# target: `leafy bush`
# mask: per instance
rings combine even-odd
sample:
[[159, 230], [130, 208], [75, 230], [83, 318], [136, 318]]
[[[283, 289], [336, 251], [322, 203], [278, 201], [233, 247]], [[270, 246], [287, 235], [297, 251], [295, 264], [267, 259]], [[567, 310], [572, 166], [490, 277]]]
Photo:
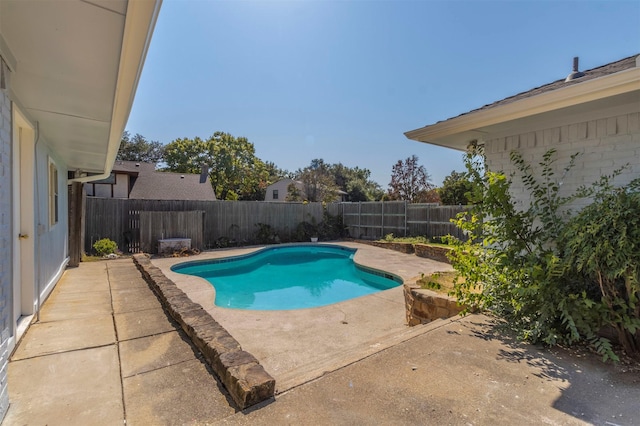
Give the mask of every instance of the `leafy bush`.
[[117, 243], [107, 238], [104, 238], [97, 241], [93, 244], [93, 247], [96, 251], [97, 255], [104, 256], [115, 253], [118, 250]]
[[628, 354], [640, 352], [640, 230], [640, 179], [636, 179], [628, 187], [615, 189], [609, 186], [598, 192], [593, 203], [582, 210], [576, 217], [571, 219], [560, 236], [558, 243], [564, 262], [564, 275], [576, 276], [589, 285], [592, 293], [599, 293], [600, 306], [593, 306], [601, 315], [600, 319], [603, 325], [610, 325], [617, 333], [618, 339]]
[[334, 240], [346, 236], [346, 228], [340, 215], [334, 216], [324, 210], [323, 214], [323, 218], [320, 223], [316, 223], [316, 219], [310, 215], [310, 221], [306, 221], [300, 222], [297, 226], [293, 237], [298, 241], [308, 241], [312, 237], [317, 237], [321, 240]]
[[311, 222], [303, 221], [298, 224], [295, 233], [295, 239], [298, 241], [309, 241], [311, 237], [318, 237], [318, 227], [315, 223], [315, 221]]
[[348, 232], [347, 228], [344, 224], [342, 215], [338, 215], [334, 216], [328, 213], [325, 208], [323, 214], [323, 218], [321, 223], [319, 224], [318, 229], [319, 237], [324, 240], [333, 240], [341, 238], [347, 236]]
[[268, 224], [260, 223], [256, 223], [255, 226], [258, 227], [254, 238], [255, 238], [256, 243], [261, 244], [273, 244], [279, 242], [279, 238], [275, 230]]
[[[598, 335], [603, 325], [611, 325], [617, 330], [625, 350], [630, 355], [638, 355], [638, 331], [640, 327], [638, 305], [639, 231], [637, 214], [638, 181], [625, 188], [614, 190], [611, 181], [616, 174], [603, 177], [593, 185], [579, 188], [574, 194], [562, 197], [559, 193], [560, 183], [554, 173], [555, 150], [547, 151], [538, 166], [542, 177], [539, 181], [518, 152], [511, 152], [511, 159], [531, 197], [529, 205], [525, 210], [518, 208], [509, 190], [512, 181], [503, 174], [489, 171], [484, 168], [484, 153], [479, 149], [468, 153], [466, 158], [467, 174], [473, 185], [471, 194], [474, 205], [471, 210], [459, 214], [455, 222], [469, 237], [467, 242], [448, 237], [455, 250], [449, 254], [452, 264], [464, 281], [455, 284], [455, 295], [460, 302], [468, 306], [488, 309], [503, 317], [522, 339], [549, 344], [571, 344], [583, 341], [590, 343], [606, 359], [618, 360], [609, 341]], [[568, 207], [573, 201], [587, 197], [595, 201], [575, 217]], [[575, 160], [574, 154], [563, 173], [569, 173]], [[627, 222], [621, 227], [619, 221]]]

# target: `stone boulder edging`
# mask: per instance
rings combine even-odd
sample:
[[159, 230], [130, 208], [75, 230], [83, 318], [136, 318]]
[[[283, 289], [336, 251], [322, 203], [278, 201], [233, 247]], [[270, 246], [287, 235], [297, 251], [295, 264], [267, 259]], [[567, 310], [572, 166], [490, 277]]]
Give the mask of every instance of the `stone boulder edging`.
[[429, 258], [441, 262], [451, 264], [451, 260], [447, 257], [447, 253], [448, 253], [452, 250], [451, 248], [436, 246], [425, 244], [413, 244], [415, 255], [421, 257], [425, 258]]
[[428, 258], [441, 262], [451, 264], [451, 263], [446, 254], [452, 249], [450, 248], [437, 246], [427, 244], [400, 242], [373, 241], [369, 240], [350, 239], [345, 240], [392, 250], [406, 254], [414, 254], [419, 257]]
[[133, 256], [133, 261], [145, 280], [160, 299], [166, 310], [181, 327], [202, 354], [238, 406], [243, 409], [274, 397], [275, 389], [275, 379], [266, 372], [263, 367], [255, 357], [242, 349], [239, 343], [207, 312], [198, 304], [194, 302], [156, 267], [151, 262], [148, 256], [144, 254], [137, 254]]
[[412, 243], [396, 242], [377, 241], [357, 240], [358, 243], [363, 243], [377, 247], [393, 250], [401, 253], [408, 254], [414, 254], [414, 248]]
[[405, 299], [406, 322], [408, 326], [413, 326], [430, 322], [436, 319], [446, 319], [458, 315], [465, 307], [458, 304], [455, 298], [422, 288], [417, 284], [407, 284], [405, 283], [403, 287]]

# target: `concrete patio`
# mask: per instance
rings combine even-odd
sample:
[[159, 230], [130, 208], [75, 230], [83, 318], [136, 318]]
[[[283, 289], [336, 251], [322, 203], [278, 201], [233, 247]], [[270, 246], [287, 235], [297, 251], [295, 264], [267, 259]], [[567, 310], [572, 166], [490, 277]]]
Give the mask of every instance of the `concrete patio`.
[[[639, 373], [602, 364], [592, 356], [577, 356], [521, 344], [495, 331], [490, 317], [476, 315], [409, 328], [395, 325], [404, 316], [404, 307], [391, 293], [364, 300], [370, 307], [339, 308], [348, 318], [331, 311], [317, 316], [315, 324], [298, 325], [306, 319], [297, 314], [289, 318], [238, 319], [220, 314], [224, 309], [210, 311], [248, 351], [253, 353], [275, 378], [279, 393], [275, 399], [243, 411], [238, 411], [224, 389], [183, 334], [168, 317], [130, 259], [83, 263], [66, 273], [42, 309], [40, 321], [30, 327], [12, 357], [9, 367], [10, 408], [2, 424], [94, 425], [261, 424], [605, 424], [629, 425], [640, 424], [640, 380]], [[392, 253], [373, 251], [387, 260], [384, 268], [400, 268], [412, 275], [417, 257]], [[299, 327], [305, 328], [319, 342], [309, 353]], [[274, 350], [270, 340], [287, 341], [286, 350]], [[386, 326], [380, 318], [367, 326], [370, 314], [389, 318]], [[388, 307], [390, 315], [381, 315], [375, 303]], [[196, 291], [192, 296], [207, 299]], [[317, 334], [324, 329], [328, 335]]]
[[[172, 272], [170, 266], [194, 259], [213, 259], [250, 253], [263, 247], [209, 251], [192, 258], [155, 258], [151, 261], [158, 268], [195, 302], [199, 304], [239, 342], [243, 349], [253, 354], [276, 380], [276, 393], [280, 393], [369, 355], [425, 332], [423, 327], [406, 327], [403, 290], [401, 286], [367, 296], [317, 308], [283, 311], [258, 311], [222, 308], [214, 304], [215, 288], [203, 278]], [[375, 247], [351, 242], [341, 242], [339, 245], [357, 249], [354, 259], [359, 264], [376, 269], [382, 269], [400, 276], [405, 282], [414, 281], [422, 274], [452, 270], [451, 265]]]

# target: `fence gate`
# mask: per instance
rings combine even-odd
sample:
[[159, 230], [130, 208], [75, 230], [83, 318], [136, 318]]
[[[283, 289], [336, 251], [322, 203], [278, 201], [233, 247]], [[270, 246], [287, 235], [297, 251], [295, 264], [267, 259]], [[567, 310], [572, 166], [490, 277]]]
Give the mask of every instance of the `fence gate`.
[[191, 248], [203, 250], [203, 233], [204, 211], [144, 211], [139, 213], [140, 246], [139, 251], [150, 253], [158, 253], [158, 241], [162, 239], [173, 238], [187, 238], [191, 239]]

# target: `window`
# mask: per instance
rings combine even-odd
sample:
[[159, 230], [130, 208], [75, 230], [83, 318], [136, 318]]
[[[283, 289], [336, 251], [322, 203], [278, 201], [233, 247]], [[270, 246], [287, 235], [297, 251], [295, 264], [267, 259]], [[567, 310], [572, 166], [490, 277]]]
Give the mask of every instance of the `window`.
[[59, 196], [58, 191], [58, 172], [56, 167], [50, 158], [49, 163], [49, 225], [52, 226], [58, 223], [59, 215], [59, 209], [58, 200]]
[[273, 197], [271, 197], [275, 200], [278, 199], [278, 190], [273, 190]]

